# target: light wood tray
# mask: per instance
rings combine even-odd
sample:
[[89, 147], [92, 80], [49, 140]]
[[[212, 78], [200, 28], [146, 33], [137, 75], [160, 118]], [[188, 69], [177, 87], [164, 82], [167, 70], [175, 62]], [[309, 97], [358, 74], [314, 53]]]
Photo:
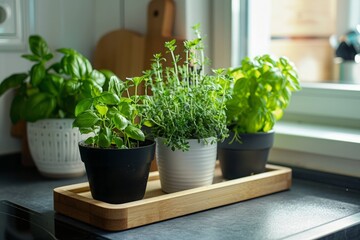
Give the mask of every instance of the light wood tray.
[[266, 172], [247, 177], [227, 181], [222, 178], [220, 169], [217, 165], [215, 173], [214, 182], [211, 186], [201, 187], [174, 193], [167, 194], [161, 191], [159, 176], [158, 172], [151, 172], [149, 178], [144, 199], [122, 204], [110, 204], [95, 200], [91, 196], [88, 183], [82, 183], [61, 187], [54, 189], [54, 207], [55, 211], [81, 221], [105, 230], [116, 231], [123, 230], [148, 224], [185, 215], [253, 198], [285, 190], [291, 188], [291, 169], [268, 164]]

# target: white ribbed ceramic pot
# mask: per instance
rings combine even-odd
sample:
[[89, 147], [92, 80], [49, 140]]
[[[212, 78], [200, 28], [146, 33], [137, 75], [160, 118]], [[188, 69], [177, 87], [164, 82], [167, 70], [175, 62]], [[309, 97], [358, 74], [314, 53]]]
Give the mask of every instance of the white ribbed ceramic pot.
[[217, 151], [217, 143], [210, 144], [211, 138], [207, 139], [207, 145], [203, 139], [199, 143], [197, 139], [192, 139], [188, 140], [190, 147], [189, 151], [185, 151], [177, 150], [173, 151], [164, 144], [164, 138], [156, 138], [156, 159], [159, 172], [162, 190], [167, 193], [170, 193], [212, 184], [214, 175], [215, 166]]
[[41, 120], [32, 123], [28, 122], [27, 125], [27, 134], [30, 152], [36, 166], [40, 173], [45, 176], [55, 178], [64, 178], [81, 176], [85, 174], [85, 168], [80, 156], [78, 144], [79, 141], [83, 140], [84, 136], [82, 136], [77, 128], [72, 128], [73, 119], [47, 119]]

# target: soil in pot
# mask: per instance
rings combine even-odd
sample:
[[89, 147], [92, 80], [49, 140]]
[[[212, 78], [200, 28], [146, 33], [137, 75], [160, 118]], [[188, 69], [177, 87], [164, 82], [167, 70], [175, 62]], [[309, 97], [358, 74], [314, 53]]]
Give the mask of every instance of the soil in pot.
[[118, 204], [142, 199], [144, 196], [148, 179], [151, 162], [154, 158], [155, 150], [155, 141], [146, 141], [141, 147], [130, 149], [107, 149], [95, 148], [87, 146], [82, 142], [79, 143], [79, 147], [82, 161], [84, 162], [92, 196], [95, 199], [109, 203]]
[[235, 141], [230, 144], [230, 142], [233, 138], [234, 134], [235, 133], [231, 132], [229, 137], [222, 143], [218, 145], [218, 157], [220, 164], [223, 176], [226, 179], [234, 179], [238, 178], [252, 175], [264, 172], [268, 158], [269, 152], [273, 145], [274, 139], [274, 130], [266, 133], [242, 134], [240, 135], [241, 143]]

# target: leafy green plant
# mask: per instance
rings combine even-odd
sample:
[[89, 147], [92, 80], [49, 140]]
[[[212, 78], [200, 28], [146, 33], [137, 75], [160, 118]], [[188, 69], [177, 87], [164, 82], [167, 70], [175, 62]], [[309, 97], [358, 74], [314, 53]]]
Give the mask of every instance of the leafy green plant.
[[[141, 117], [142, 105], [145, 96], [139, 96], [137, 92], [143, 79], [139, 78], [128, 79], [124, 82], [118, 79], [113, 73], [106, 71], [106, 75], [108, 80], [106, 84], [105, 91], [101, 92], [94, 92], [92, 97], [81, 100], [77, 105], [75, 111], [76, 118], [72, 127], [78, 127], [82, 134], [93, 134], [84, 143], [94, 147], [107, 148], [130, 148], [139, 147], [141, 141], [145, 141], [145, 135], [141, 129], [143, 121]], [[131, 96], [128, 89], [135, 88], [135, 93]]]
[[246, 133], [267, 132], [272, 129], [276, 121], [283, 117], [283, 111], [288, 105], [290, 101], [292, 92], [297, 91], [301, 89], [299, 82], [297, 73], [293, 63], [283, 56], [277, 59], [268, 55], [262, 55], [251, 59], [247, 57], [243, 59], [240, 66], [234, 69], [228, 70], [234, 80], [229, 89], [231, 96], [226, 103], [227, 109], [226, 113], [227, 117], [227, 124], [229, 128], [236, 133]]
[[59, 49], [58, 52], [64, 54], [59, 62], [52, 62], [54, 55], [50, 50], [46, 41], [41, 36], [35, 35], [29, 36], [29, 46], [32, 54], [21, 55], [22, 57], [34, 63], [29, 72], [19, 73], [13, 74], [2, 81], [0, 85], [0, 96], [11, 89], [15, 89], [15, 95], [12, 101], [10, 111], [10, 116], [13, 123], [23, 120], [33, 122], [41, 119], [52, 118], [69, 118], [74, 117], [75, 106], [81, 99], [91, 96], [92, 92], [101, 92], [103, 84], [105, 83], [105, 76], [100, 72], [92, 68], [88, 59], [73, 49]]
[[167, 49], [172, 63], [172, 67], [163, 67], [163, 63], [167, 60], [159, 54], [155, 54], [151, 69], [145, 72], [142, 78], [146, 82], [146, 86], [152, 90], [152, 96], [148, 96], [144, 105], [144, 115], [146, 125], [151, 127], [153, 136], [165, 138], [165, 144], [169, 146], [172, 150], [179, 149], [184, 151], [189, 149], [187, 139], [202, 139], [214, 137], [214, 141], [223, 140], [227, 135], [228, 131], [226, 125], [225, 105], [227, 97], [226, 92], [226, 85], [229, 81], [225, 69], [213, 70], [214, 75], [206, 74], [205, 67], [207, 59], [205, 60], [203, 42], [199, 30], [199, 26], [194, 27], [197, 38], [184, 42], [184, 51], [185, 59], [180, 59], [180, 55], [175, 55], [174, 51], [176, 47], [175, 40], [164, 43]]

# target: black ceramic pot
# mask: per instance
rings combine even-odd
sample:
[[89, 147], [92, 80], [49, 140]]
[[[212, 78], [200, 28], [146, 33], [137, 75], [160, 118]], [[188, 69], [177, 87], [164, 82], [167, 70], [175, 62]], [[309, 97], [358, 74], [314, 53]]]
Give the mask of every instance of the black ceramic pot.
[[109, 203], [118, 204], [142, 199], [145, 193], [151, 163], [154, 158], [155, 148], [155, 141], [146, 141], [142, 147], [131, 149], [105, 149], [89, 147], [80, 142], [79, 147], [82, 161], [84, 162], [89, 183], [92, 196], [95, 199]]
[[229, 145], [229, 143], [233, 138], [234, 134], [235, 133], [231, 132], [229, 137], [223, 142], [218, 144], [218, 157], [220, 164], [223, 176], [226, 179], [233, 179], [248, 176], [255, 174], [264, 172], [270, 149], [273, 145], [274, 139], [274, 130], [266, 133], [240, 134], [240, 136], [242, 143], [240, 143], [235, 141]]

